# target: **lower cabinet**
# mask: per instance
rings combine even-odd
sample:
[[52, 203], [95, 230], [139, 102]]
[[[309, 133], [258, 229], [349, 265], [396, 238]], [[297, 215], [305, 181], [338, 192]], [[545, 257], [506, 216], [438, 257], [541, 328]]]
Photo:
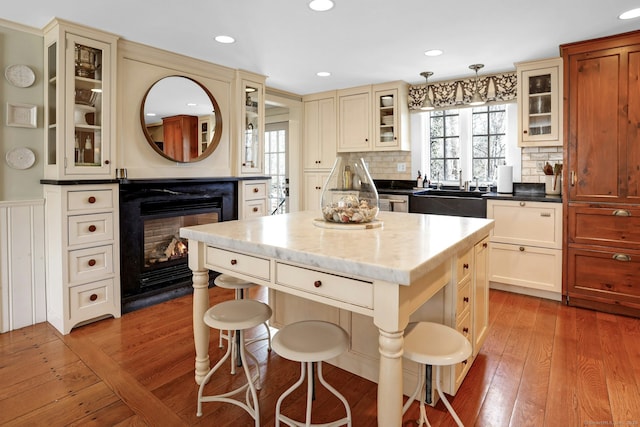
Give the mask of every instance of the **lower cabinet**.
[[121, 311], [119, 270], [119, 228], [118, 203], [119, 193], [117, 184], [83, 185], [45, 185], [46, 235], [47, 303], [47, 321], [62, 333], [67, 335], [73, 327], [109, 316], [120, 317]]
[[268, 215], [268, 194], [270, 180], [245, 180], [239, 182], [239, 218], [243, 219]]
[[[473, 353], [467, 360], [454, 366], [444, 367], [442, 373], [442, 390], [451, 395], [455, 395], [485, 340], [488, 328], [488, 241], [488, 235], [472, 248], [458, 255], [450, 267], [438, 276], [446, 285], [411, 315], [410, 322], [427, 321], [445, 324], [456, 329], [468, 338], [473, 348]], [[371, 316], [334, 307], [271, 289], [268, 299], [273, 309], [272, 325], [277, 328], [301, 320], [323, 320], [338, 324], [350, 333], [350, 350], [337, 358], [337, 364], [342, 368], [375, 382], [378, 378], [378, 344], [379, 334]], [[370, 286], [370, 284], [353, 279], [336, 276], [335, 279], [323, 276], [323, 296], [329, 298], [334, 295], [342, 301], [352, 287]], [[295, 266], [279, 265], [278, 277], [282, 284], [292, 287], [292, 291], [301, 286], [300, 275], [293, 275]], [[418, 366], [413, 362], [405, 360], [403, 380], [405, 394], [410, 395], [415, 388]], [[370, 308], [372, 301], [358, 300], [351, 303], [365, 309]], [[436, 403], [435, 383], [431, 385], [431, 405]], [[287, 283], [290, 276], [295, 279]], [[312, 279], [306, 281], [312, 284]]]
[[491, 234], [489, 249], [489, 279], [491, 287], [504, 290], [557, 300], [562, 300], [562, 204], [553, 202], [534, 202], [499, 200], [487, 200], [487, 217], [495, 220], [495, 226]]
[[330, 171], [324, 172], [304, 172], [304, 185], [303, 189], [304, 193], [303, 196], [304, 210], [317, 210], [319, 213], [321, 209], [321, 198], [324, 185], [330, 175]]

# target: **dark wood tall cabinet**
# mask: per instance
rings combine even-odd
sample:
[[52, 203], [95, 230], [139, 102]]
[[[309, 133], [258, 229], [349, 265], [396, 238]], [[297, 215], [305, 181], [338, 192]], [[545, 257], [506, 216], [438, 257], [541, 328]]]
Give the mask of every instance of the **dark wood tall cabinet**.
[[163, 117], [164, 139], [163, 151], [171, 158], [181, 162], [188, 162], [198, 157], [198, 147], [199, 141], [198, 132], [198, 117], [187, 115], [178, 115], [164, 118]]
[[565, 265], [563, 281], [563, 293], [569, 305], [640, 317], [640, 30], [609, 37], [562, 45], [561, 50], [564, 61], [564, 111], [565, 153], [563, 200], [565, 213], [564, 248]]

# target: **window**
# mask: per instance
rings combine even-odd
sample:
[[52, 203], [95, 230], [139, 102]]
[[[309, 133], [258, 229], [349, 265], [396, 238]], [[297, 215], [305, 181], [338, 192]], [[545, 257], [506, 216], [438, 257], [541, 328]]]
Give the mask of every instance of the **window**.
[[428, 165], [424, 175], [434, 183], [441, 182], [452, 184], [457, 184], [459, 180], [477, 180], [482, 183], [496, 182], [497, 165], [508, 164], [516, 164], [519, 171], [520, 154], [516, 141], [516, 104], [508, 103], [469, 108], [441, 110], [423, 114], [424, 133], [427, 137], [423, 138], [422, 159], [419, 163]]
[[286, 170], [287, 162], [287, 155], [286, 151], [287, 145], [287, 134], [288, 126], [285, 122], [266, 125], [265, 140], [265, 174], [271, 176], [271, 186], [268, 198], [268, 212], [271, 214], [279, 214], [287, 212], [287, 201], [288, 183]]

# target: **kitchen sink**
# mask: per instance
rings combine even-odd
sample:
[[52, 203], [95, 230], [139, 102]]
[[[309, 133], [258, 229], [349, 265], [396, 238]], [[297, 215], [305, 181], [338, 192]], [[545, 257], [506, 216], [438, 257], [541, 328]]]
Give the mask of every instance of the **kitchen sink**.
[[416, 213], [448, 215], [457, 216], [486, 218], [486, 199], [482, 197], [482, 192], [454, 190], [427, 190], [427, 191], [416, 193], [410, 196], [409, 205], [409, 212]]

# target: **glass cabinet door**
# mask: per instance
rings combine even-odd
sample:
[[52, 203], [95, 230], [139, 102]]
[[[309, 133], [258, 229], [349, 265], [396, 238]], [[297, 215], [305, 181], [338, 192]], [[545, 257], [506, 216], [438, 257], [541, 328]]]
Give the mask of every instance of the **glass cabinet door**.
[[254, 173], [262, 171], [262, 151], [264, 135], [264, 129], [262, 113], [263, 95], [263, 88], [260, 84], [249, 82], [244, 82], [243, 86], [245, 99], [243, 105], [243, 123], [242, 160], [242, 173]]
[[67, 36], [67, 63], [70, 71], [67, 76], [67, 97], [74, 102], [69, 102], [67, 106], [67, 127], [70, 131], [66, 138], [72, 138], [72, 144], [67, 141], [66, 159], [67, 167], [67, 173], [96, 174], [105, 173], [104, 168], [108, 170], [109, 159], [104, 157], [104, 151], [103, 142], [108, 131], [105, 126], [106, 122], [108, 87], [103, 77], [108, 75], [109, 46], [95, 41], [74, 36]]
[[397, 125], [398, 111], [397, 113], [398, 97], [397, 90], [382, 91], [375, 92], [374, 100], [376, 113], [374, 120], [377, 121], [375, 125], [375, 147], [395, 147], [398, 145], [397, 140]]

